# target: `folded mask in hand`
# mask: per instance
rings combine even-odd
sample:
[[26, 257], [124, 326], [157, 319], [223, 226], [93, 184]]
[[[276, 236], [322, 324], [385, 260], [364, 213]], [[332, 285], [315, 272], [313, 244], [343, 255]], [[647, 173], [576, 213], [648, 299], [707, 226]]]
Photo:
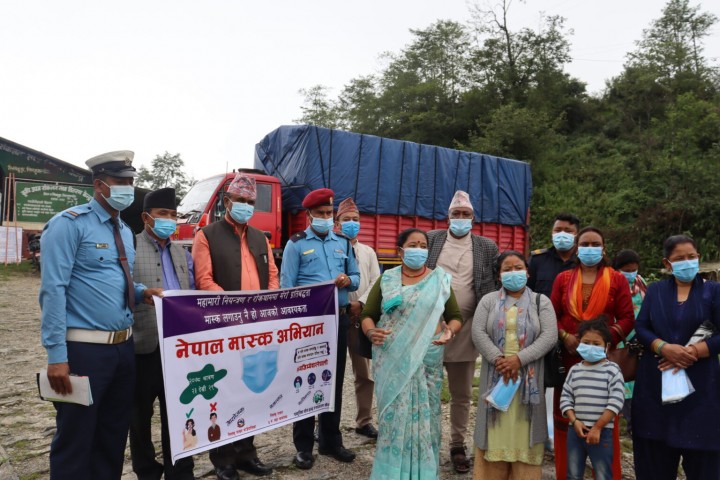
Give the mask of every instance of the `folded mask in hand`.
[[661, 389], [662, 401], [663, 404], [677, 403], [683, 400], [689, 395], [695, 391], [690, 380], [685, 371], [681, 369], [677, 373], [673, 373], [673, 369], [662, 371], [662, 385]]
[[508, 410], [515, 395], [520, 385], [521, 381], [519, 378], [517, 381], [510, 380], [506, 385], [501, 377], [498, 382], [485, 398], [486, 401], [495, 408], [504, 412]]

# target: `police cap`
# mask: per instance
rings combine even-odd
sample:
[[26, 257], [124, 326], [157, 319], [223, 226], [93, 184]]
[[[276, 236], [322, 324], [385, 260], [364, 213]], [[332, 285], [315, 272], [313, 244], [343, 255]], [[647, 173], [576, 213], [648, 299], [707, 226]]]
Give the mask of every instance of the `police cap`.
[[137, 177], [136, 169], [131, 165], [134, 157], [134, 152], [126, 150], [105, 153], [94, 157], [85, 162], [87, 166], [91, 169], [94, 175], [102, 174], [120, 178]]
[[302, 207], [308, 210], [322, 206], [333, 206], [334, 193], [333, 190], [326, 188], [321, 188], [323, 189], [318, 189], [311, 192], [305, 197], [302, 203]]

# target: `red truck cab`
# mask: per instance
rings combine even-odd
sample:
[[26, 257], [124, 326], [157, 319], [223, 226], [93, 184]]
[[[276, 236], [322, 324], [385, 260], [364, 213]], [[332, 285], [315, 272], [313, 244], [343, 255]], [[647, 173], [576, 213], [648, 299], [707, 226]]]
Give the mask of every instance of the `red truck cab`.
[[271, 247], [276, 250], [281, 248], [281, 192], [279, 180], [258, 170], [248, 169], [240, 169], [239, 171], [213, 176], [196, 183], [184, 197], [178, 207], [178, 228], [174, 240], [190, 249], [196, 231], [201, 228], [213, 222], [222, 220], [225, 214], [225, 208], [223, 200], [227, 189], [237, 173], [244, 173], [251, 177], [255, 178], [257, 187], [257, 197], [254, 212], [249, 224], [265, 233], [269, 240]]

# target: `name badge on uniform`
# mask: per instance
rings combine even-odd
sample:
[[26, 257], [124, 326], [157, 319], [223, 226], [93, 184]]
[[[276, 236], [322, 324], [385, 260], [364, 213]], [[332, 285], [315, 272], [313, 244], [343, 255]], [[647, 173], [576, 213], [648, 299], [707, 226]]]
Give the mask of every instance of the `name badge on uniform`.
[[311, 249], [307, 250], [302, 253], [303, 255], [307, 255], [313, 253], [314, 253], [315, 249]]
[[109, 244], [107, 243], [96, 243], [96, 248], [99, 249], [104, 249], [109, 248]]
[[335, 249], [335, 252], [341, 254], [345, 254], [345, 251], [342, 249]]

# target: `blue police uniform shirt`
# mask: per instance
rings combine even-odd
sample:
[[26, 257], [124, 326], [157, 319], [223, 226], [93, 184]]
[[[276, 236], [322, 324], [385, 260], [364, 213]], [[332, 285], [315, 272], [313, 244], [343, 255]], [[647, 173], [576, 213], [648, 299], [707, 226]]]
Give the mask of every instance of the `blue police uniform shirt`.
[[[110, 214], [93, 198], [89, 203], [71, 208], [54, 216], [46, 225], [41, 237], [42, 271], [39, 299], [41, 308], [41, 329], [42, 343], [48, 352], [48, 364], [67, 362], [66, 332], [68, 328], [110, 331], [126, 329], [133, 324], [133, 315], [127, 305], [125, 291], [126, 281], [115, 242]], [[133, 268], [135, 254], [132, 231], [129, 226], [120, 221], [120, 231], [131, 272]], [[140, 302], [146, 286], [135, 283], [135, 299]]]
[[[348, 304], [348, 292], [356, 291], [359, 286], [360, 275], [350, 241], [343, 237], [340, 237], [331, 231], [324, 237], [319, 236], [309, 227], [304, 231], [305, 238], [294, 237], [287, 244], [284, 250], [280, 281], [281, 288], [288, 288], [315, 284], [330, 280], [335, 280], [339, 274], [345, 274], [351, 279], [351, 286], [344, 288], [338, 289], [338, 306], [343, 307]], [[347, 272], [345, 267], [347, 262]]]

